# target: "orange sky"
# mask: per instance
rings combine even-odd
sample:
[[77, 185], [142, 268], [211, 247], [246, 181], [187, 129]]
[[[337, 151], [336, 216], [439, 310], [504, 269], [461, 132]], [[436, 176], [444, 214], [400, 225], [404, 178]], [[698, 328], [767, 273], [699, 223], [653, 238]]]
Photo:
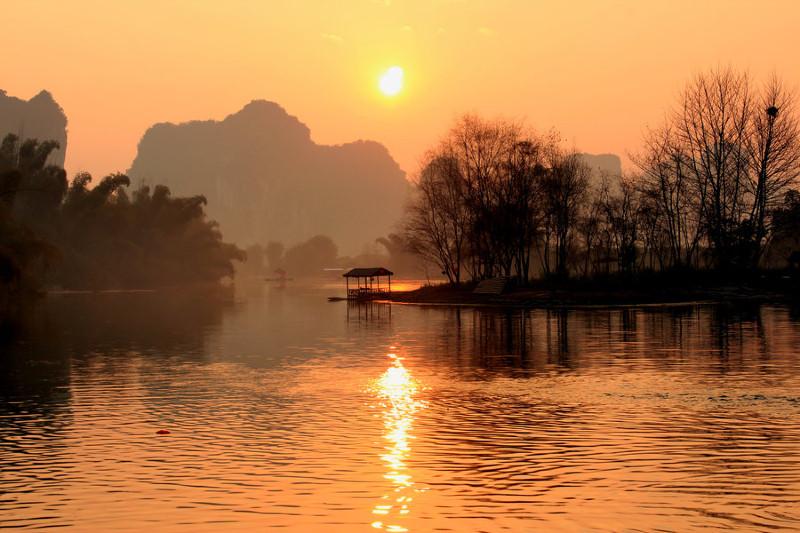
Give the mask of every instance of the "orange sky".
[[[724, 0], [617, 1], [397, 0], [175, 1], [39, 0], [35, 2], [15, 2], [2, 8], [4, 53], [0, 54], [1, 89], [27, 99], [43, 88], [51, 91], [69, 116], [68, 171], [87, 170], [97, 175], [128, 168], [142, 133], [155, 122], [221, 118], [259, 97], [277, 102], [308, 125], [317, 143], [340, 143], [367, 137], [384, 143], [405, 170], [414, 172], [421, 155], [460, 113], [469, 111], [525, 119], [539, 130], [556, 126], [567, 140], [583, 151], [625, 153], [637, 148], [644, 125], [657, 123], [685, 81], [694, 73], [720, 64], [746, 68], [757, 78], [776, 70], [792, 86], [800, 86], [800, 2]], [[377, 91], [377, 78], [384, 69], [395, 64], [405, 68], [406, 88], [391, 101]]]

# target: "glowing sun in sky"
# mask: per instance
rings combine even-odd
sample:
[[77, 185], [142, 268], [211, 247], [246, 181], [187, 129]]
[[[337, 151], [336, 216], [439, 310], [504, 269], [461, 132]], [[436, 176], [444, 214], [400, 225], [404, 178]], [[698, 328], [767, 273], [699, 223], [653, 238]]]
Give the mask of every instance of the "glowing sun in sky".
[[379, 88], [382, 93], [387, 96], [395, 96], [402, 90], [403, 84], [404, 72], [402, 68], [398, 66], [392, 66], [386, 70], [386, 72], [380, 77], [379, 84]]

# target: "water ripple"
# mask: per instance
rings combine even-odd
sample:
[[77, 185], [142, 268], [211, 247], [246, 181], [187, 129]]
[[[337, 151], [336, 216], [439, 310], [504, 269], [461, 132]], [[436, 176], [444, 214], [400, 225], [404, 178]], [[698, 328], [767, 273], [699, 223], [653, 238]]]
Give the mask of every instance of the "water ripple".
[[[400, 308], [367, 324], [342, 315], [346, 309], [304, 299], [275, 301], [269, 298], [248, 300], [207, 331], [203, 349], [183, 338], [160, 344], [134, 338], [117, 347], [112, 341], [22, 345], [2, 360], [3, 402], [0, 407], [0, 529], [59, 527], [82, 531], [221, 531], [280, 527], [294, 531], [687, 531], [704, 529], [797, 530], [800, 526], [800, 373], [796, 354], [800, 325], [790, 309], [766, 307], [733, 318], [712, 307], [677, 313], [640, 310], [559, 313]], [[321, 314], [316, 322], [299, 319], [311, 309]]]

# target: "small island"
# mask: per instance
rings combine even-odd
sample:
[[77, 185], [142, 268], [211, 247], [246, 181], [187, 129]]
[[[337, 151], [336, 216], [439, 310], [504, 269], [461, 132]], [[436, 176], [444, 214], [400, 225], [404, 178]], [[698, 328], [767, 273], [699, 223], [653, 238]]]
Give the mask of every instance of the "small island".
[[[612, 172], [592, 164], [592, 159], [565, 144], [558, 132], [538, 133], [521, 122], [464, 115], [425, 156], [404, 221], [404, 246], [446, 279], [447, 284], [391, 295], [392, 302], [527, 306], [615, 305], [734, 300], [765, 301], [797, 299], [800, 256], [800, 121], [794, 109], [795, 97], [776, 76], [759, 87], [743, 72], [719, 67], [691, 78], [661, 125], [646, 129], [642, 147], [628, 156], [634, 168]], [[504, 280], [499, 290], [480, 290], [488, 280]]]

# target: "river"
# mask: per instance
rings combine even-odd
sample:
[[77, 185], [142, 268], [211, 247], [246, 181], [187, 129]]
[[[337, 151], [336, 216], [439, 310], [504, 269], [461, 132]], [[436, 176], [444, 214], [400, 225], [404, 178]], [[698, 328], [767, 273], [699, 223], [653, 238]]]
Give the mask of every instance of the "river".
[[800, 530], [800, 309], [767, 304], [742, 307], [720, 305], [531, 311], [328, 302], [331, 288], [263, 287], [228, 293], [190, 292], [51, 295], [17, 326], [3, 332], [0, 375], [0, 528], [65, 527], [72, 531], [257, 531], [274, 528], [292, 532], [587, 531]]

